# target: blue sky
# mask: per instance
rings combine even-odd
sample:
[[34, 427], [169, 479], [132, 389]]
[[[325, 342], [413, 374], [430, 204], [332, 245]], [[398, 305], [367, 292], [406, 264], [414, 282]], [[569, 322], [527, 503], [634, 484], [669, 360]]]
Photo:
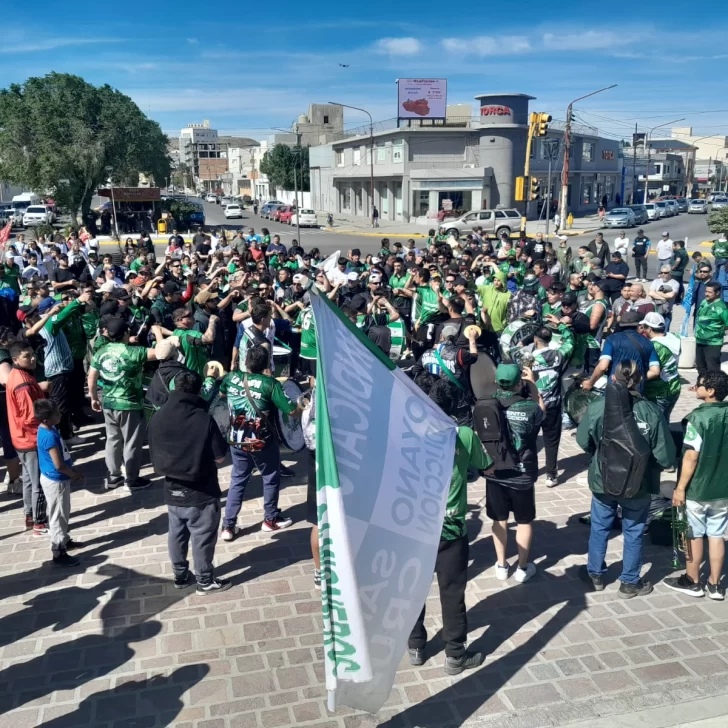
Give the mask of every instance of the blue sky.
[[[557, 2], [481, 3], [465, 17], [458, 9], [469, 6], [407, 0], [346, 4], [324, 0], [314, 4], [279, 0], [270, 6], [218, 0], [208, 3], [185, 0], [129, 0], [116, 4], [78, 0], [22, 2], [3, 0], [3, 39], [0, 49], [0, 87], [52, 71], [76, 73], [95, 84], [108, 83], [129, 95], [172, 136], [188, 123], [207, 119], [222, 133], [267, 138], [275, 127], [287, 127], [312, 102], [337, 101], [367, 108], [378, 121], [396, 115], [396, 77], [447, 77], [449, 103], [472, 103], [476, 94], [501, 91], [523, 92], [537, 97], [531, 107], [562, 119], [571, 99], [615, 82], [619, 87], [577, 105], [577, 117], [610, 135], [628, 137], [635, 122], [643, 129], [686, 116], [677, 126], [693, 126], [695, 134], [728, 134], [728, 46], [724, 41], [728, 27], [725, 0], [705, 0], [697, 13], [673, 0], [633, 13], [626, 4], [600, 5], [597, 13], [580, 10], [586, 4], [568, 0]], [[358, 125], [364, 118], [347, 110], [345, 124]]]

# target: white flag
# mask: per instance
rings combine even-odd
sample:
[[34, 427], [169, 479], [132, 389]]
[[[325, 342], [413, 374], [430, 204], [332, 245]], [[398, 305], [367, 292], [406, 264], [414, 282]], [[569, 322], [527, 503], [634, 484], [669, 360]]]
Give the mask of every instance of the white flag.
[[387, 699], [409, 635], [424, 605], [432, 580], [454, 460], [456, 425], [323, 295], [312, 294], [318, 346], [316, 399], [317, 487], [319, 542], [321, 551], [325, 670], [330, 710], [340, 704], [375, 713]]

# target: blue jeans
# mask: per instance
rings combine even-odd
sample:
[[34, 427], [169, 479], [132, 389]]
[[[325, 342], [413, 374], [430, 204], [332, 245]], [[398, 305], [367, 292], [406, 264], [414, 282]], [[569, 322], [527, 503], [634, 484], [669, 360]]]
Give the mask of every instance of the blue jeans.
[[654, 402], [660, 409], [664, 417], [669, 425], [671, 414], [679, 398], [679, 393], [666, 398], [655, 398]]
[[591, 517], [591, 527], [588, 550], [588, 561], [587, 568], [590, 574], [602, 576], [606, 571], [605, 558], [609, 536], [619, 505], [622, 510], [622, 530], [624, 539], [623, 566], [620, 580], [627, 584], [637, 584], [640, 580], [643, 546], [642, 540], [649, 509], [650, 497], [635, 499], [618, 498], [602, 494], [592, 494]]
[[255, 466], [259, 468], [263, 480], [264, 500], [264, 520], [271, 521], [276, 519], [280, 513], [278, 506], [278, 500], [281, 464], [279, 442], [273, 438], [264, 449], [258, 452], [249, 453], [231, 446], [232, 468], [230, 486], [227, 492], [224, 522], [224, 527], [233, 527], [235, 523], [243, 502], [244, 492]]
[[665, 323], [665, 331], [666, 333], [670, 331], [671, 324], [672, 320], [672, 310], [671, 308], [670, 313], [664, 315]]

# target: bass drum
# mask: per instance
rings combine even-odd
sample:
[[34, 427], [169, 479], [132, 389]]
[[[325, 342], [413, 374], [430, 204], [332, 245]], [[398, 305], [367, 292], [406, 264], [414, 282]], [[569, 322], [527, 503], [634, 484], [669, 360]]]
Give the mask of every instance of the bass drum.
[[291, 349], [285, 346], [276, 343], [273, 347], [273, 353], [274, 375], [277, 378], [288, 378], [291, 374]]
[[476, 400], [483, 399], [495, 394], [496, 389], [495, 376], [496, 366], [492, 358], [485, 352], [479, 351], [477, 361], [470, 368], [470, 381], [472, 390]]
[[539, 329], [539, 325], [535, 323], [519, 319], [507, 325], [499, 338], [499, 342], [502, 360], [505, 362], [514, 362], [518, 363], [519, 357], [519, 344], [523, 343], [525, 345], [532, 343], [535, 332]]
[[[299, 452], [305, 447], [305, 443], [303, 431], [300, 418], [293, 418], [289, 417], [279, 410], [275, 421], [276, 429], [281, 443], [288, 449], [293, 452]], [[289, 379], [281, 382], [281, 384], [285, 393], [293, 403], [297, 403], [302, 394], [300, 387], [293, 380]]]

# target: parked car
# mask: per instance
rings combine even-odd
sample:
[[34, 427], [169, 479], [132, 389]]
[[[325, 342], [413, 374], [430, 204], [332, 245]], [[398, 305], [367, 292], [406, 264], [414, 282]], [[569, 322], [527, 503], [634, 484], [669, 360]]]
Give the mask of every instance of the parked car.
[[292, 212], [289, 224], [293, 226], [297, 225], [300, 227], [318, 227], [317, 217], [315, 211], [312, 209], [301, 209], [298, 213]]
[[728, 207], [728, 197], [720, 197], [714, 196], [712, 203], [712, 211]]
[[277, 219], [279, 223], [286, 224], [290, 224], [292, 216], [295, 214], [296, 208], [293, 206], [287, 206], [282, 208], [277, 211]]
[[224, 209], [224, 215], [226, 219], [241, 218], [243, 217], [242, 213], [242, 209], [238, 203], [232, 203], [227, 205]]
[[42, 205], [34, 205], [26, 208], [22, 220], [22, 226], [25, 228], [31, 227], [42, 224], [50, 224], [52, 220], [52, 214], [46, 206]]
[[682, 197], [678, 197], [676, 200], [678, 207], [679, 212], [688, 212], [688, 206], [689, 202], [688, 202], [687, 198]]
[[649, 219], [648, 211], [645, 205], [634, 204], [627, 207], [634, 213], [635, 219], [635, 224], [638, 225], [644, 224], [648, 222], [650, 218]]
[[676, 216], [680, 213], [679, 208], [677, 201], [674, 199], [667, 199], [665, 201], [668, 207], [671, 211], [674, 216]]
[[441, 233], [458, 235], [467, 234], [477, 227], [481, 227], [485, 233], [493, 233], [499, 236], [504, 232], [508, 234], [520, 228], [521, 213], [515, 209], [498, 209], [490, 210], [471, 211], [459, 218], [445, 221], [439, 227]]
[[214, 194], [210, 193], [205, 196], [205, 201], [209, 203], [216, 203], [217, 201], [217, 196]]
[[688, 214], [707, 214], [708, 210], [708, 205], [706, 199], [699, 199], [698, 198], [690, 200], [688, 207]]
[[225, 196], [220, 200], [220, 204], [223, 208], [230, 204], [232, 204], [236, 201], [231, 197], [229, 196]]
[[647, 203], [643, 205], [647, 213], [648, 219], [650, 221], [659, 219], [660, 217], [659, 209], [656, 207], [655, 203]]
[[624, 207], [622, 208], [616, 208], [608, 212], [604, 219], [604, 226], [608, 228], [623, 228], [635, 226], [635, 213], [628, 207]]
[[279, 210], [284, 208], [287, 206], [283, 204], [278, 204], [276, 205], [272, 205], [269, 209], [267, 216], [268, 219], [272, 221], [275, 220], [274, 214], [275, 216]]
[[276, 222], [283, 222], [280, 216], [284, 213], [288, 214], [292, 212], [294, 208], [290, 205], [282, 205], [276, 207], [271, 213], [270, 219]]
[[654, 204], [659, 214], [659, 217], [662, 218], [670, 216], [670, 212], [667, 207], [666, 203], [663, 201], [658, 201], [654, 203]]
[[273, 201], [266, 202], [260, 209], [259, 213], [261, 218], [270, 219], [270, 214], [272, 210], [275, 206], [285, 204], [280, 201], [276, 200], [271, 200]]

